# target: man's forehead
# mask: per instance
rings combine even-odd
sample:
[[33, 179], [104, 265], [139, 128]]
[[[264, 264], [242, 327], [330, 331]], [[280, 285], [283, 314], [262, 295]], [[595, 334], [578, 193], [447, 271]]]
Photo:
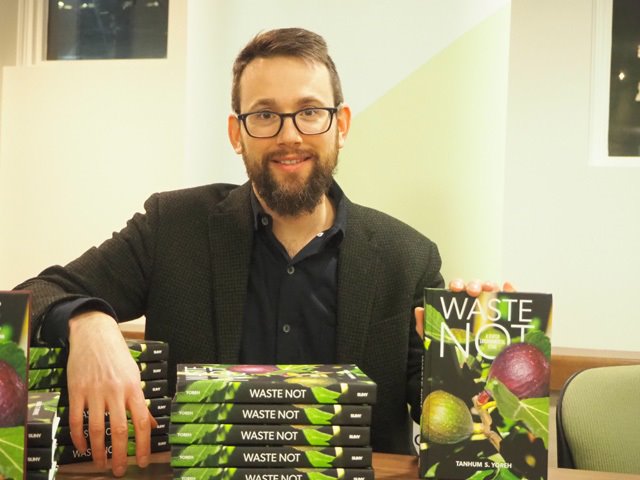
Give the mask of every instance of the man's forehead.
[[291, 101], [301, 102], [305, 100], [331, 101], [333, 95], [330, 75], [326, 66], [320, 62], [294, 57], [279, 57], [258, 58], [250, 62], [245, 69], [240, 80], [240, 93], [242, 104], [246, 107], [248, 103], [253, 105], [258, 102], [270, 104]]

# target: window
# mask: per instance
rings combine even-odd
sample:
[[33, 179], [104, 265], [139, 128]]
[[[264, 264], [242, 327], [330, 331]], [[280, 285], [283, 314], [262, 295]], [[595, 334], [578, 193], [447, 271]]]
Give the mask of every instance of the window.
[[610, 156], [640, 156], [640, 3], [636, 0], [614, 0], [613, 5], [611, 39], [611, 53], [609, 115], [608, 150]]
[[46, 60], [113, 59], [154, 58], [167, 58], [168, 0], [49, 0], [48, 11]]

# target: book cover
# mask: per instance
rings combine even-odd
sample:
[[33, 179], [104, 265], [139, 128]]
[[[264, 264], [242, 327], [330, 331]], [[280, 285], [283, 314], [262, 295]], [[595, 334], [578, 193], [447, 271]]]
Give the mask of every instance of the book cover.
[[375, 403], [376, 393], [376, 384], [355, 365], [243, 365], [199, 364], [195, 365], [179, 364], [177, 370], [177, 379], [175, 401], [189, 403], [221, 403], [225, 402], [248, 403], [308, 403], [331, 404], [341, 403], [370, 404]]
[[204, 444], [249, 445], [300, 445], [323, 446], [367, 446], [370, 442], [370, 428], [366, 426], [336, 426], [290, 425], [250, 425], [228, 424], [208, 424], [204, 423], [192, 424], [174, 424], [170, 425], [169, 436], [169, 442], [173, 445]]
[[226, 468], [173, 468], [173, 480], [374, 480], [374, 471], [370, 468], [347, 469], [335, 468], [318, 469], [310, 468], [236, 468], [232, 467]]
[[[160, 341], [128, 339], [126, 340], [131, 356], [138, 362], [155, 362], [168, 360], [168, 343]], [[68, 356], [68, 349], [59, 347], [35, 347], [31, 346], [29, 356], [29, 364], [30, 368], [38, 369], [45, 368], [65, 367]]]
[[550, 340], [552, 301], [551, 294], [516, 292], [484, 292], [477, 298], [440, 289], [426, 289], [425, 296], [423, 391], [420, 444], [420, 478], [472, 479], [491, 478], [546, 480], [549, 434], [549, 391], [551, 344]]
[[311, 467], [320, 468], [343, 467], [370, 467], [372, 460], [372, 451], [370, 447], [323, 447], [301, 446], [240, 446], [218, 445], [171, 446], [171, 467], [222, 467], [226, 466], [235, 467]]
[[0, 477], [22, 479], [25, 469], [25, 455], [28, 387], [27, 388], [29, 326], [30, 308], [30, 296], [28, 292], [11, 291], [13, 292], [0, 292], [0, 446]]
[[171, 420], [175, 423], [222, 423], [245, 424], [276, 424], [289, 423], [317, 425], [371, 425], [372, 405], [356, 404], [247, 404], [225, 403], [175, 403], [171, 404]]
[[[161, 417], [169, 415], [171, 406], [171, 397], [166, 397], [150, 398], [146, 398], [145, 402], [150, 413], [153, 417]], [[60, 418], [59, 426], [64, 426], [69, 424], [69, 406], [58, 406], [58, 414]], [[83, 415], [85, 425], [88, 421], [89, 416], [88, 411], [84, 410]], [[108, 421], [109, 412], [105, 412], [105, 421]], [[130, 412], [127, 410], [127, 417], [130, 418]]]
[[[151, 429], [151, 436], [166, 435], [169, 433], [170, 417], [156, 417], [155, 419], [158, 424], [156, 428]], [[58, 427], [56, 434], [57, 441], [59, 445], [71, 445], [72, 443], [70, 426], [66, 425]], [[109, 442], [111, 438], [111, 431], [110, 424], [107, 420], [105, 424], [105, 437], [107, 442]], [[135, 438], [135, 432], [133, 423], [129, 422], [128, 425], [128, 438]], [[85, 424], [83, 431], [84, 436], [89, 443], [89, 429], [88, 424]]]
[[57, 412], [60, 394], [57, 392], [28, 392], [27, 436], [27, 447], [50, 447], [56, 437], [56, 433], [60, 418]]
[[[83, 453], [78, 450], [72, 445], [58, 445], [55, 450], [54, 457], [59, 465], [92, 461], [91, 446]], [[170, 448], [167, 435], [159, 435], [150, 437], [150, 447], [151, 453], [155, 453], [159, 452], [168, 451]], [[136, 447], [135, 440], [129, 439], [127, 446], [127, 456], [135, 456], [135, 449]], [[111, 458], [112, 452], [112, 446], [108, 443], [105, 447], [107, 458]]]

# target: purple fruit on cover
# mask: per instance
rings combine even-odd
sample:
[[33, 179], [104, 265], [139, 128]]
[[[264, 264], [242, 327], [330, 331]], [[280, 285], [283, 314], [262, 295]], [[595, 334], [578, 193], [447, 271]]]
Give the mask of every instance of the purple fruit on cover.
[[13, 367], [4, 361], [0, 360], [0, 427], [10, 427], [24, 424], [25, 408], [27, 401], [27, 389], [24, 383]]
[[544, 397], [549, 395], [550, 364], [543, 352], [534, 345], [527, 343], [514, 343], [504, 348], [495, 359], [489, 371], [488, 379], [500, 380], [518, 399]]

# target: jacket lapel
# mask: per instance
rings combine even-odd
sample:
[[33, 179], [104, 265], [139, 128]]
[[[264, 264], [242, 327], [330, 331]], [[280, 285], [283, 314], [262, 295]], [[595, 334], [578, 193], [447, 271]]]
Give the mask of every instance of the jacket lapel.
[[345, 236], [340, 248], [338, 272], [338, 296], [337, 363], [360, 363], [372, 314], [379, 268], [379, 250], [368, 227], [360, 218], [356, 207], [347, 200], [348, 213]]
[[214, 325], [218, 356], [217, 361], [223, 363], [238, 363], [240, 346], [253, 236], [249, 191], [250, 187], [248, 183], [230, 192], [228, 198], [219, 204], [209, 217], [209, 226], [211, 261], [213, 284]]

